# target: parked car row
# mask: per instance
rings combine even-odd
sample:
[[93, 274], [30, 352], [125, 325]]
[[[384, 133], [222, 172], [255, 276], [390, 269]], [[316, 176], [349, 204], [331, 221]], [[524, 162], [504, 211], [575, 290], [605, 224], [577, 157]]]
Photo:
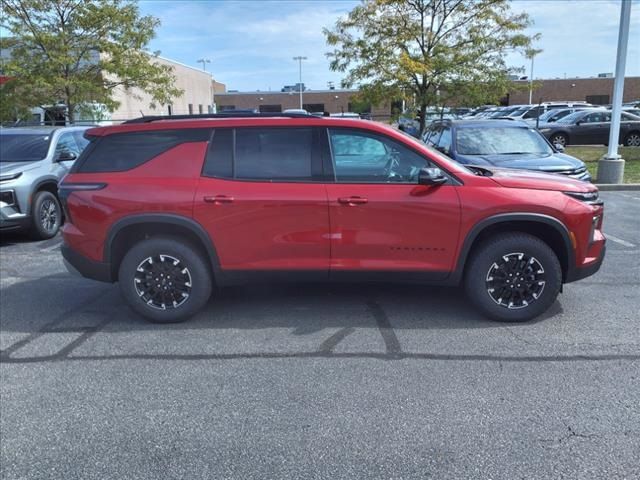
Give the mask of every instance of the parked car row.
[[[603, 109], [581, 109], [565, 116], [554, 122], [545, 122], [538, 125], [539, 130], [554, 145], [604, 145], [608, 144], [611, 125], [611, 111]], [[621, 116], [619, 142], [626, 146], [640, 147], [640, 118], [623, 110]]]

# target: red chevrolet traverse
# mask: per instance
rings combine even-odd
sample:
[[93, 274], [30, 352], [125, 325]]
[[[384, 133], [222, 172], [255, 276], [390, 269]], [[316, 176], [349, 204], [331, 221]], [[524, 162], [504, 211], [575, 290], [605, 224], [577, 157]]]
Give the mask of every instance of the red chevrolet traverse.
[[88, 146], [58, 188], [66, 214], [63, 253], [68, 268], [96, 281], [119, 282], [123, 296], [134, 310], [155, 322], [179, 322], [198, 312], [209, 299], [213, 287], [258, 280], [403, 281], [455, 286], [463, 284], [471, 302], [485, 315], [501, 321], [526, 321], [546, 311], [555, 300], [563, 284], [594, 274], [603, 262], [606, 242], [601, 230], [604, 209], [594, 185], [555, 174], [463, 166], [390, 127], [369, 121], [296, 115], [266, 116], [211, 116], [196, 118], [146, 117], [120, 125], [87, 130]]

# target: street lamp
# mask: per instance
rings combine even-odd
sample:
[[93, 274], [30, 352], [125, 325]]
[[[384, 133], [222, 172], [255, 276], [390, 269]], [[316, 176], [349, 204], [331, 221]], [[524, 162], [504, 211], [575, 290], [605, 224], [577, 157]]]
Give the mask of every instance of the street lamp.
[[531, 60], [530, 74], [529, 79], [529, 104], [532, 105], [533, 82], [534, 60], [536, 55], [542, 52], [542, 49], [527, 48], [525, 51], [525, 57]]
[[[209, 87], [211, 92], [211, 109], [210, 113], [216, 113], [215, 100], [215, 92], [213, 84], [213, 76], [211, 76], [211, 79]], [[202, 58], [198, 60], [197, 59], [197, 63], [202, 63], [202, 67], [204, 72], [206, 72], [206, 65], [207, 63], [211, 63], [211, 60], [207, 58]]]
[[300, 62], [299, 63], [299, 100], [300, 104], [299, 108], [302, 109], [303, 107], [303, 94], [302, 73], [302, 62], [303, 60], [307, 60], [307, 57], [303, 56], [297, 56], [292, 58], [294, 59], [292, 60]]

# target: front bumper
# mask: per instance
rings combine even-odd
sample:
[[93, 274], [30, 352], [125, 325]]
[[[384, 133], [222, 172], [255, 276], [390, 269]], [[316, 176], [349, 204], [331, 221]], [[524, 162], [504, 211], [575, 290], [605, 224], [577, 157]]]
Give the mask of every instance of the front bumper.
[[605, 255], [606, 249], [606, 245], [603, 245], [599, 257], [593, 262], [586, 266], [577, 268], [575, 267], [569, 270], [564, 283], [568, 283], [580, 280], [595, 274], [600, 268], [603, 262]]
[[98, 262], [90, 259], [74, 251], [67, 245], [61, 245], [61, 251], [65, 266], [70, 273], [99, 281], [113, 283], [114, 281], [111, 271], [111, 264], [104, 262]]
[[15, 206], [6, 204], [6, 203], [0, 201], [0, 230], [4, 231], [13, 230], [20, 230], [29, 229], [31, 222], [31, 217], [20, 212]]

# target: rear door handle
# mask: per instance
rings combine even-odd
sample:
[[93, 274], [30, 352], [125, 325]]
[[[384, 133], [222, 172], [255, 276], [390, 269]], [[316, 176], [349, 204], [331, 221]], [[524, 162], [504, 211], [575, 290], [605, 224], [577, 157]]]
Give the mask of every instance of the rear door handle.
[[357, 196], [353, 196], [349, 197], [339, 197], [337, 201], [341, 204], [350, 205], [359, 205], [368, 203], [368, 199], [366, 198], [361, 197]]
[[208, 203], [219, 204], [228, 204], [233, 202], [234, 198], [230, 196], [224, 195], [216, 195], [214, 196], [204, 196], [203, 198], [204, 202]]

